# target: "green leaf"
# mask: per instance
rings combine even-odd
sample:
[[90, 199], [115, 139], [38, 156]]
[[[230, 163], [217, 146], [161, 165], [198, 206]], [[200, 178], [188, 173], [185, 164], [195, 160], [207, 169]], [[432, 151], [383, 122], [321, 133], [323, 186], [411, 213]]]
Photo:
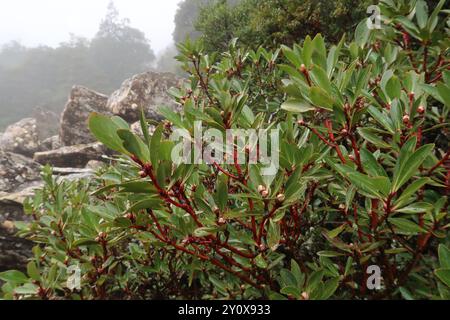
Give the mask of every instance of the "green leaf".
[[379, 199], [384, 199], [388, 195], [391, 185], [390, 180], [386, 177], [370, 177], [366, 175], [362, 174], [358, 172], [353, 172], [348, 174], [348, 177], [352, 183], [370, 196]]
[[35, 262], [34, 261], [30, 261], [27, 265], [27, 273], [30, 278], [34, 280], [39, 281], [41, 280], [40, 274]]
[[438, 250], [439, 259], [441, 267], [445, 269], [450, 269], [450, 249], [443, 244], [440, 244]]
[[162, 125], [158, 125], [154, 132], [153, 136], [151, 137], [150, 146], [150, 159], [151, 163], [155, 169], [157, 169], [159, 162], [160, 156], [161, 156], [160, 152], [160, 148], [163, 130], [163, 126]]
[[266, 261], [262, 255], [263, 254], [259, 254], [255, 259], [255, 262], [258, 267], [262, 269], [266, 269], [268, 266], [267, 262]]
[[98, 242], [92, 239], [88, 238], [80, 238], [72, 243], [72, 248], [75, 248], [83, 246], [97, 245], [98, 243]]
[[394, 211], [397, 212], [409, 214], [425, 213], [430, 212], [433, 210], [434, 206], [431, 204], [423, 202], [417, 202], [419, 203], [415, 203], [403, 208], [397, 209]]
[[150, 137], [148, 128], [148, 124], [146, 119], [144, 110], [145, 109], [141, 108], [140, 117], [140, 124], [146, 144], [149, 145], [150, 141]]
[[90, 130], [97, 140], [104, 144], [107, 147], [115, 151], [125, 154], [129, 155], [128, 151], [123, 147], [122, 141], [116, 132], [120, 129], [128, 129], [128, 128], [115, 119], [102, 115], [95, 113], [90, 115], [88, 122]]
[[413, 221], [403, 218], [391, 218], [390, 217], [389, 222], [396, 226], [400, 231], [410, 234], [425, 233], [426, 231]]
[[34, 284], [30, 283], [27, 283], [22, 286], [14, 289], [14, 291], [16, 294], [25, 295], [36, 295], [38, 291], [38, 286]]
[[148, 209], [153, 209], [155, 210], [161, 207], [162, 203], [161, 199], [156, 197], [150, 197], [148, 198], [140, 201], [133, 205], [133, 206], [128, 210], [132, 212], [137, 212], [141, 210]]
[[123, 129], [119, 129], [117, 132], [118, 136], [122, 139], [123, 143], [123, 147], [130, 153], [135, 156], [139, 159], [144, 163], [150, 162], [150, 155], [148, 147], [144, 143], [141, 139], [128, 130]]
[[438, 17], [439, 13], [444, 5], [446, 1], [447, 0], [441, 0], [435, 7], [435, 8], [429, 19], [428, 23], [427, 28], [430, 33], [434, 33], [433, 32], [436, 27], [438, 23]]
[[226, 176], [224, 175], [220, 175], [217, 190], [217, 200], [218, 198], [217, 204], [220, 210], [223, 212], [227, 206], [228, 196], [228, 180]]
[[376, 135], [374, 131], [370, 128], [358, 128], [358, 132], [363, 138], [377, 147], [387, 149], [391, 149], [391, 145]]
[[434, 273], [446, 286], [450, 287], [450, 269], [436, 269]]
[[11, 270], [9, 271], [1, 272], [0, 275], [0, 280], [2, 280], [8, 282], [13, 282], [19, 284], [27, 282], [29, 280], [27, 276], [23, 273], [19, 271], [15, 270]]
[[418, 191], [418, 190], [431, 181], [429, 178], [420, 178], [409, 185], [402, 194], [396, 201], [395, 204], [395, 208], [404, 206], [402, 205], [408, 202], [412, 195]]
[[334, 101], [332, 97], [323, 89], [319, 87], [312, 87], [310, 90], [310, 98], [313, 104], [317, 105], [319, 107], [332, 111], [333, 109]]
[[380, 112], [376, 107], [372, 106], [371, 105], [368, 109], [369, 112], [375, 120], [379, 123], [387, 130], [394, 135], [395, 131], [394, 126], [390, 118], [386, 115]]
[[217, 228], [215, 227], [200, 227], [202, 228], [197, 228], [194, 232], [194, 236], [199, 237], [206, 237], [213, 234], [217, 233]]
[[400, 16], [395, 19], [396, 20], [401, 24], [408, 32], [416, 38], [420, 40], [422, 40], [420, 37], [420, 32], [415, 24], [406, 17], [402, 16]]
[[314, 49], [313, 46], [311, 37], [308, 35], [305, 39], [304, 41], [302, 53], [303, 63], [304, 63], [306, 67], [310, 67], [311, 63], [312, 55]]
[[335, 293], [339, 286], [339, 278], [333, 278], [325, 282], [321, 295], [321, 299], [323, 300], [327, 300], [328, 299]]
[[425, 1], [421, 0], [418, 0], [416, 4], [416, 16], [418, 25], [420, 29], [424, 29], [426, 27], [428, 20], [428, 6]]
[[306, 101], [298, 99], [289, 99], [281, 105], [281, 109], [282, 109], [289, 112], [298, 113], [302, 113], [315, 110], [315, 107], [306, 102]]
[[443, 103], [447, 106], [450, 106], [450, 91], [449, 87], [448, 87], [442, 83], [438, 83], [440, 84], [437, 84], [436, 88], [439, 95], [442, 99]]
[[298, 264], [295, 260], [292, 259], [291, 262], [291, 272], [294, 276], [296, 280], [296, 282], [299, 287], [303, 286], [304, 280], [305, 280], [305, 276], [302, 272]]
[[297, 299], [300, 299], [301, 295], [301, 293], [299, 289], [293, 286], [288, 286], [281, 289], [280, 292], [281, 293], [287, 296], [291, 297], [291, 296]]
[[335, 257], [344, 256], [344, 254], [338, 252], [332, 251], [319, 251], [317, 254], [322, 257]]
[[401, 89], [402, 89], [400, 80], [399, 79], [396, 75], [393, 75], [389, 80], [386, 85], [386, 92], [389, 97], [392, 100], [396, 98], [400, 98], [401, 94]]
[[362, 148], [360, 153], [361, 159], [361, 161], [365, 170], [372, 176], [382, 176], [387, 177], [387, 174], [383, 167], [378, 162], [373, 154], [365, 148]]
[[323, 89], [328, 93], [332, 93], [332, 86], [327, 74], [326, 71], [319, 66], [315, 64], [311, 72], [312, 79], [315, 83], [318, 86]]
[[371, 30], [368, 27], [368, 19], [363, 19], [358, 25], [355, 31], [355, 42], [357, 43], [359, 47], [364, 48], [367, 43], [369, 39], [370, 33]]
[[277, 249], [281, 239], [280, 228], [279, 224], [276, 223], [272, 220], [270, 220], [268, 228], [267, 239], [267, 243], [269, 247], [272, 251], [276, 251], [276, 249]]
[[419, 168], [428, 156], [430, 156], [435, 147], [434, 144], [430, 144], [421, 147], [415, 152], [411, 156], [406, 154], [403, 158], [399, 158], [399, 161], [404, 162], [399, 165], [397, 170], [394, 174], [393, 187], [392, 191], [396, 192], [408, 181], [416, 174]]
[[332, 239], [336, 237], [341, 233], [342, 233], [346, 226], [346, 224], [343, 224], [338, 227], [328, 232], [329, 239], [330, 238]]

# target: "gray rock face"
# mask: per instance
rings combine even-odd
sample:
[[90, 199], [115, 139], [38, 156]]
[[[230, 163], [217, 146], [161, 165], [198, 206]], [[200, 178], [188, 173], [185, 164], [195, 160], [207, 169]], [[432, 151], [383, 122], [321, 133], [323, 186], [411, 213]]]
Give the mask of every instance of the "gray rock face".
[[0, 226], [0, 272], [8, 270], [23, 270], [26, 268], [27, 260], [31, 257], [33, 244], [31, 241], [14, 236], [15, 231], [11, 228], [12, 222], [8, 221], [4, 221]]
[[59, 127], [59, 116], [54, 112], [40, 107], [36, 107], [33, 111], [33, 118], [35, 118], [37, 122], [37, 133], [40, 141], [43, 141], [53, 136], [57, 136]]
[[60, 122], [60, 139], [63, 146], [69, 146], [81, 144], [87, 144], [95, 141], [88, 129], [88, 117], [92, 112], [96, 112], [105, 114], [109, 112], [106, 106], [109, 97], [81, 86], [74, 86], [72, 90], [68, 101], [62, 114]]
[[90, 160], [100, 160], [102, 155], [107, 152], [106, 148], [100, 143], [93, 143], [89, 144], [84, 144], [72, 146], [63, 147], [55, 150], [46, 151], [42, 152], [38, 152], [34, 154], [34, 160], [39, 163], [45, 165], [49, 164], [50, 165], [56, 167], [84, 168]]
[[58, 149], [62, 147], [61, 144], [58, 134], [54, 136], [50, 137], [41, 142], [41, 147], [42, 151], [46, 151]]
[[34, 189], [42, 185], [40, 181], [40, 165], [25, 157], [24, 156], [0, 150], [0, 272], [9, 269], [23, 269], [26, 265], [27, 259], [31, 254], [32, 243], [26, 240], [14, 237], [15, 229], [12, 221], [22, 221], [27, 220], [23, 212], [22, 204], [25, 198], [31, 195]]
[[28, 183], [38, 181], [40, 180], [40, 165], [37, 163], [21, 155], [0, 150], [0, 192], [11, 192], [20, 189], [20, 187]]
[[109, 99], [107, 105], [108, 110], [114, 114], [122, 117], [129, 122], [132, 123], [139, 120], [140, 109], [143, 107], [148, 118], [158, 120], [162, 119], [157, 110], [158, 106], [168, 106], [177, 109], [177, 106], [167, 92], [171, 87], [178, 86], [182, 80], [173, 74], [167, 73], [146, 72], [134, 76], [123, 83], [120, 89], [113, 93]]
[[32, 156], [35, 152], [39, 150], [40, 145], [40, 141], [37, 129], [37, 123], [36, 119], [32, 118], [25, 118], [16, 123], [9, 126], [0, 138], [0, 146], [3, 150], [28, 156]]

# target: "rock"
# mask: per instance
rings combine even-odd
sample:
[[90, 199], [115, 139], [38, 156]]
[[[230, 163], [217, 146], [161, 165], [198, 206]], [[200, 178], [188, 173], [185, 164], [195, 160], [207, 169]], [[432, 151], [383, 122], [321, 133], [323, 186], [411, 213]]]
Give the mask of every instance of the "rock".
[[60, 122], [60, 138], [63, 146], [71, 146], [81, 144], [87, 144], [96, 141], [89, 131], [87, 122], [89, 115], [93, 112], [104, 113], [102, 114], [108, 113], [106, 106], [109, 97], [81, 86], [73, 86], [69, 99], [62, 114]]
[[33, 118], [35, 118], [37, 123], [37, 133], [40, 141], [43, 141], [54, 136], [58, 136], [59, 119], [59, 115], [52, 111], [40, 107], [36, 107], [33, 111]]
[[93, 171], [97, 171], [99, 169], [104, 166], [104, 162], [96, 160], [90, 160], [86, 165], [86, 169], [89, 169]]
[[41, 142], [41, 149], [42, 151], [46, 151], [58, 149], [62, 147], [58, 134], [48, 138]]
[[35, 152], [39, 151], [40, 146], [40, 142], [38, 133], [37, 128], [37, 123], [36, 119], [32, 118], [25, 118], [16, 123], [11, 125], [7, 127], [4, 133], [0, 138], [0, 147], [5, 151], [11, 152], [28, 156], [32, 156]]
[[[32, 242], [15, 236], [15, 230], [13, 221], [26, 221], [30, 218], [24, 214], [23, 207], [23, 201], [28, 197], [33, 195], [35, 189], [43, 186], [42, 182], [38, 180], [40, 172], [40, 166], [30, 160], [19, 155], [0, 151], [0, 272], [13, 269], [23, 270], [26, 266], [27, 260], [31, 255], [31, 250], [33, 246]], [[23, 183], [19, 183], [13, 176], [22, 177]]]
[[163, 119], [158, 112], [157, 107], [164, 105], [177, 110], [178, 106], [168, 94], [168, 90], [172, 87], [180, 85], [182, 80], [173, 74], [169, 73], [146, 72], [134, 76], [123, 83], [120, 89], [113, 93], [109, 99], [107, 105], [108, 110], [114, 114], [122, 117], [129, 122], [132, 123], [139, 120], [140, 108], [143, 107], [148, 118], [159, 120]]
[[25, 270], [28, 259], [32, 256], [32, 250], [33, 244], [31, 241], [14, 236], [14, 232], [8, 227], [13, 223], [9, 221], [4, 221], [0, 226], [0, 272], [10, 270]]
[[[90, 175], [93, 174], [93, 170], [92, 169], [84, 168], [63, 168], [53, 167], [52, 170], [54, 175], [61, 176], [67, 176], [77, 174], [86, 175], [86, 174]], [[90, 161], [94, 161], [96, 160], [92, 160]]]
[[[130, 126], [131, 133], [132, 132], [137, 135], [143, 138], [143, 134], [141, 126], [140, 121], [138, 121], [134, 123]], [[156, 128], [155, 126], [151, 125], [149, 125], [148, 128], [149, 134], [151, 135], [155, 132]]]
[[39, 163], [44, 165], [48, 164], [55, 167], [63, 167], [80, 168], [84, 168], [90, 160], [100, 160], [103, 154], [107, 153], [106, 148], [102, 144], [98, 143], [93, 143], [89, 144], [84, 144], [59, 148], [59, 149], [42, 152], [38, 152], [34, 154], [34, 160]]
[[35, 182], [40, 180], [40, 176], [41, 166], [37, 163], [21, 155], [0, 150], [0, 192], [11, 192], [18, 189], [22, 186], [27, 183]]

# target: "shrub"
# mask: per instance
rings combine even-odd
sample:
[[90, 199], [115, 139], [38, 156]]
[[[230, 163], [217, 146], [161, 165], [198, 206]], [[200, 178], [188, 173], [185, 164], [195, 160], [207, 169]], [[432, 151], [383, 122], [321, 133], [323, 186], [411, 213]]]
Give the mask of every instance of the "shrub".
[[[181, 114], [160, 108], [166, 119], [150, 136], [146, 119], [142, 118], [142, 137], [133, 134], [123, 119], [93, 114], [90, 119], [90, 127], [94, 135], [107, 146], [121, 154], [91, 182], [78, 182], [68, 185], [55, 183], [48, 171], [45, 175], [46, 186], [25, 208], [35, 219], [30, 225], [19, 225], [21, 234], [37, 242], [27, 273], [11, 271], [0, 274], [5, 298], [132, 299], [172, 298], [203, 299], [227, 298], [232, 299], [449, 299], [448, 192], [450, 185], [448, 137], [449, 86], [448, 31], [439, 16], [445, 0], [428, 12], [425, 2], [385, 1], [381, 6], [384, 22], [382, 30], [369, 30], [366, 21], [358, 24], [353, 42], [327, 47], [322, 36], [307, 37], [302, 44], [272, 52], [264, 50], [246, 51], [233, 44], [229, 51], [219, 56], [204, 54], [200, 42], [180, 45], [180, 59], [190, 77], [183, 86], [170, 92], [184, 108]], [[242, 164], [237, 160], [238, 150], [252, 154], [256, 146], [236, 144], [227, 155], [227, 164], [181, 164], [171, 156], [178, 144], [169, 138], [177, 128], [194, 140], [197, 120], [221, 133], [228, 129], [278, 129], [279, 139], [272, 140], [271, 148], [279, 144], [279, 169], [276, 175], [266, 175], [264, 164]], [[81, 287], [69, 289], [67, 282], [74, 265], [81, 269]], [[367, 284], [377, 284], [372, 273], [379, 267], [383, 280], [377, 291]]]

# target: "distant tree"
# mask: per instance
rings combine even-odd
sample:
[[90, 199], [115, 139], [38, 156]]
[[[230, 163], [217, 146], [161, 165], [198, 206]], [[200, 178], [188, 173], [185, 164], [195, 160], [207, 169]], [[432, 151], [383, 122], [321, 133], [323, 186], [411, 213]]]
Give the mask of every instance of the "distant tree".
[[175, 29], [173, 33], [173, 38], [176, 43], [185, 41], [187, 37], [193, 40], [201, 36], [201, 34], [195, 27], [195, 23], [197, 20], [202, 7], [209, 4], [214, 2], [214, 0], [184, 0], [178, 4], [178, 8], [175, 17]]
[[108, 6], [108, 13], [102, 22], [96, 35], [92, 40], [71, 35], [70, 39], [66, 42], [62, 43], [56, 48], [47, 47], [27, 48], [16, 42], [9, 43], [0, 48], [0, 132], [7, 125], [24, 117], [30, 116], [34, 108], [38, 105], [57, 112], [61, 111], [64, 106], [71, 88], [75, 84], [79, 84], [107, 94], [118, 88], [123, 81], [134, 74], [149, 70], [154, 62], [155, 56], [143, 32], [129, 26], [129, 21], [125, 19], [120, 19], [119, 14], [112, 3]]
[[233, 38], [237, 37], [245, 42], [244, 39], [249, 38], [248, 42], [258, 43], [257, 39], [250, 39], [248, 25], [249, 27], [251, 8], [246, 3], [239, 1], [234, 1], [220, 0], [210, 4], [202, 8], [195, 24], [196, 30], [202, 33], [206, 50], [222, 52], [228, 47], [229, 43]]
[[150, 68], [155, 58], [154, 53], [151, 48], [148, 40], [143, 32], [130, 26], [128, 19], [120, 19], [119, 14], [113, 3], [114, 2], [110, 2], [105, 19], [101, 22], [99, 30], [91, 43], [91, 48], [90, 52], [94, 63], [100, 73], [104, 75], [103, 79], [102, 87], [110, 91], [117, 87], [125, 78], [142, 71]]
[[238, 36], [243, 44], [250, 47], [256, 47], [263, 45], [270, 48], [276, 47], [280, 44], [290, 45], [303, 39], [308, 35], [320, 33], [331, 43], [338, 42], [343, 34], [353, 29], [360, 20], [365, 16], [368, 6], [375, 1], [363, 0], [359, 1], [349, 0], [253, 0], [231, 1], [222, 0], [212, 3], [202, 8], [196, 26], [197, 30], [202, 33], [206, 48], [210, 51], [222, 51], [226, 46], [226, 42]]

